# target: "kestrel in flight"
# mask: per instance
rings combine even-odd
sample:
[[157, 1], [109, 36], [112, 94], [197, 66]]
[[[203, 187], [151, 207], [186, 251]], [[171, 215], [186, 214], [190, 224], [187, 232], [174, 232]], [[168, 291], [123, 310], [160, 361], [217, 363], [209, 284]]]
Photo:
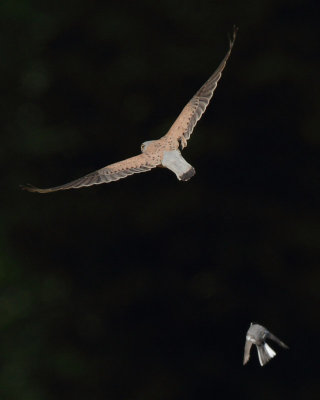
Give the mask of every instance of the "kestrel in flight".
[[164, 167], [169, 169], [174, 172], [179, 180], [186, 181], [190, 179], [195, 173], [195, 169], [182, 157], [180, 150], [187, 146], [187, 141], [190, 137], [198, 121], [201, 117], [209, 103], [217, 86], [232, 50], [238, 29], [234, 28], [233, 36], [229, 43], [229, 49], [225, 56], [216, 70], [205, 83], [196, 93], [187, 104], [169, 130], [164, 136], [157, 140], [146, 141], [141, 146], [141, 154], [107, 166], [86, 175], [71, 182], [55, 187], [44, 189], [31, 186], [23, 186], [22, 188], [32, 192], [46, 193], [69, 189], [73, 189], [95, 185], [119, 180], [133, 174], [148, 171], [156, 167]]

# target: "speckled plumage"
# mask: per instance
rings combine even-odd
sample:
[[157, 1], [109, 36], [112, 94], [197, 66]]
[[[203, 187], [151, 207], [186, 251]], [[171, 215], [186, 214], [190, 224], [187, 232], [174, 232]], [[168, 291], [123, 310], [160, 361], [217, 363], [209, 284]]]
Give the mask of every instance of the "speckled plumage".
[[31, 186], [23, 186], [22, 188], [32, 192], [47, 193], [62, 190], [80, 188], [115, 181], [136, 173], [145, 172], [157, 167], [162, 166], [173, 171], [179, 180], [189, 180], [195, 173], [194, 168], [183, 159], [180, 152], [186, 146], [195, 126], [207, 107], [221, 77], [222, 72], [230, 55], [236, 36], [237, 29], [234, 29], [232, 40], [230, 40], [229, 50], [216, 70], [200, 89], [196, 93], [186, 105], [167, 133], [161, 139], [146, 142], [141, 146], [142, 153], [138, 155], [102, 168], [73, 181], [59, 186], [43, 189]]

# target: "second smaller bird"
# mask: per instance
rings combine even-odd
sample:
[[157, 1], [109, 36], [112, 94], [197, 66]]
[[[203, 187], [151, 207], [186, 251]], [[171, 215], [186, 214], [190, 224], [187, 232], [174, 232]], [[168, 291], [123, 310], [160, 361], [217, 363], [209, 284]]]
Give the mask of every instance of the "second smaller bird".
[[272, 340], [282, 347], [288, 349], [288, 346], [279, 339], [265, 328], [261, 325], [251, 323], [246, 335], [246, 340], [245, 344], [243, 366], [249, 361], [250, 356], [250, 352], [252, 344], [256, 344], [258, 355], [259, 361], [261, 366], [263, 366], [274, 357], [276, 353], [266, 342], [266, 340], [270, 339]]

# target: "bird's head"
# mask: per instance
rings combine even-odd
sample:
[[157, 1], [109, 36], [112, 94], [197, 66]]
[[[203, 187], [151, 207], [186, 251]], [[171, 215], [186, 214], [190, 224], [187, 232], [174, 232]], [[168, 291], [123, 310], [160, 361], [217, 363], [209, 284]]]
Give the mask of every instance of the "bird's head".
[[147, 148], [148, 147], [150, 143], [154, 142], [154, 140], [150, 140], [152, 141], [147, 141], [143, 143], [142, 142], [141, 148], [141, 152], [144, 153], [146, 152]]

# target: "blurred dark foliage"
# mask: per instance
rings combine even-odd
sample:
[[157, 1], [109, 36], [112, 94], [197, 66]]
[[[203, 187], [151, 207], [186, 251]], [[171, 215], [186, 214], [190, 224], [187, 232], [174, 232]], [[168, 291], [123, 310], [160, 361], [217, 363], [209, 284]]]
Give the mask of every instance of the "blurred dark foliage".
[[[1, 98], [0, 107], [1, 134], [0, 283], [0, 399], [53, 399], [166, 400], [214, 398], [233, 399], [318, 399], [319, 279], [319, 100], [319, 29], [317, 1], [298, 0], [218, 1], [62, 1], [2, 0], [0, 7]], [[178, 182], [170, 171], [159, 169], [114, 183], [86, 189], [41, 195], [20, 191], [19, 184], [30, 183], [44, 187], [64, 183], [105, 165], [139, 153], [141, 142], [163, 136], [187, 101], [216, 68], [226, 51], [234, 23], [240, 28], [234, 50], [213, 99], [183, 154], [196, 169], [197, 175], [187, 183]], [[245, 333], [251, 321], [261, 322], [290, 346], [289, 352], [275, 348], [279, 355], [264, 368], [259, 367], [255, 351], [247, 367], [242, 366]]]

